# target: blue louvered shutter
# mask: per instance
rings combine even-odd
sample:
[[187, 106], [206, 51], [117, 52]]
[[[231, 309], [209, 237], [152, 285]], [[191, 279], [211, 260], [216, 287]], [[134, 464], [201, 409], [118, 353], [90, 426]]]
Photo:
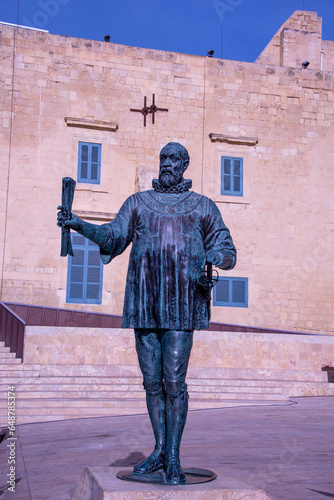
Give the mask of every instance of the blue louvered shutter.
[[82, 236], [77, 234], [71, 233], [74, 257], [69, 256], [68, 263], [67, 292], [67, 303], [74, 303], [100, 304], [102, 301], [103, 265], [100, 259], [99, 247]]
[[221, 194], [224, 195], [239, 196], [243, 196], [243, 159], [239, 158], [227, 157], [223, 156], [221, 159]]
[[234, 307], [248, 307], [248, 278], [230, 277], [219, 278], [219, 279], [216, 285], [213, 290], [213, 306]]
[[87, 143], [83, 142], [79, 142], [78, 155], [78, 182], [96, 184], [100, 184], [101, 164], [101, 144]]

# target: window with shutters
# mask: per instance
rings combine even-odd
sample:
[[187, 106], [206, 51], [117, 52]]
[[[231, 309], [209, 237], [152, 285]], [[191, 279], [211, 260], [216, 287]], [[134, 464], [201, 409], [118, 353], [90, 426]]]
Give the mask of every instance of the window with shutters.
[[232, 307], [248, 307], [248, 278], [230, 277], [219, 278], [219, 279], [216, 285], [213, 289], [213, 306]]
[[72, 243], [74, 256], [69, 256], [68, 261], [67, 292], [67, 303], [101, 304], [102, 300], [103, 265], [100, 258], [99, 246], [82, 236], [77, 234], [71, 233]]
[[79, 142], [78, 159], [78, 182], [85, 183], [100, 184], [101, 156], [101, 144], [88, 143], [84, 142]]
[[221, 195], [239, 196], [243, 196], [243, 158], [239, 158], [222, 156], [221, 159]]

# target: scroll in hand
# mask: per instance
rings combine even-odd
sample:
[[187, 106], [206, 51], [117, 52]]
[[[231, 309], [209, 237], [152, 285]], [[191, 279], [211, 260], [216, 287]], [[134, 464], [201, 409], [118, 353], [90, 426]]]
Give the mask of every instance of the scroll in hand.
[[70, 233], [70, 228], [63, 223], [71, 218], [71, 211], [74, 194], [76, 183], [72, 178], [68, 177], [64, 177], [62, 180], [62, 203], [61, 207], [62, 211], [62, 217], [63, 225], [62, 223], [61, 244], [61, 256], [64, 257], [68, 255], [74, 256], [71, 240]]

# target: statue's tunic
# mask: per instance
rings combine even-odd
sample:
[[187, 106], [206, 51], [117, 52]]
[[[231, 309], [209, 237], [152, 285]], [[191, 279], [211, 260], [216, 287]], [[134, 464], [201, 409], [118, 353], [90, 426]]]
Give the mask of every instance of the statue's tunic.
[[233, 262], [230, 268], [235, 267], [236, 253], [229, 231], [223, 221], [217, 206], [208, 198], [194, 192], [188, 191], [178, 194], [160, 193], [151, 190], [131, 195], [124, 203], [115, 219], [107, 225], [110, 235], [108, 242], [101, 250], [101, 258], [105, 264], [125, 250], [132, 241], [132, 248], [129, 260], [124, 305], [122, 327], [183, 330], [208, 329], [209, 311], [205, 297], [205, 291], [198, 282], [198, 275], [204, 268], [208, 251], [233, 256]]

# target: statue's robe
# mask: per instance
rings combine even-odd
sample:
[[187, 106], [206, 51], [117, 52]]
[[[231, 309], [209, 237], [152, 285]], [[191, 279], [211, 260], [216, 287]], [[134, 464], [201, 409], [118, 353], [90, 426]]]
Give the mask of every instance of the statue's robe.
[[229, 231], [223, 221], [219, 210], [212, 200], [189, 190], [179, 194], [160, 193], [150, 190], [132, 195], [124, 203], [115, 219], [110, 223], [105, 225], [111, 234], [108, 243], [100, 249], [103, 263], [107, 264], [112, 259], [123, 252], [132, 241], [132, 248], [129, 260], [124, 305], [122, 327], [183, 330], [208, 329], [209, 311], [206, 292], [198, 282], [199, 273], [204, 269], [207, 252], [212, 252], [232, 256], [232, 263], [227, 269], [234, 267], [236, 259], [236, 251]]

